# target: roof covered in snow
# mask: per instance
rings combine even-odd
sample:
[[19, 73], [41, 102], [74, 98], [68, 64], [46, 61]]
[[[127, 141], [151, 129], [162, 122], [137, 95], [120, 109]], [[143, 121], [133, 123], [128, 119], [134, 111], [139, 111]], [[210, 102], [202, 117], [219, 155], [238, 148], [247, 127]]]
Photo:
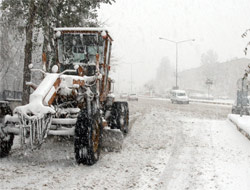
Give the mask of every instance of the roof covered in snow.
[[112, 37], [109, 34], [108, 30], [104, 28], [94, 27], [62, 27], [60, 28], [54, 28], [54, 31], [57, 32], [59, 31], [63, 33], [65, 32], [66, 33], [71, 33], [69, 32], [76, 33], [85, 33], [83, 32], [90, 33], [96, 33], [101, 32], [102, 34], [102, 36], [108, 36], [108, 38], [112, 41], [113, 41]]
[[108, 30], [104, 28], [92, 27], [63, 27], [59, 28], [54, 28], [54, 31], [91, 31], [100, 32], [105, 31], [107, 32]]

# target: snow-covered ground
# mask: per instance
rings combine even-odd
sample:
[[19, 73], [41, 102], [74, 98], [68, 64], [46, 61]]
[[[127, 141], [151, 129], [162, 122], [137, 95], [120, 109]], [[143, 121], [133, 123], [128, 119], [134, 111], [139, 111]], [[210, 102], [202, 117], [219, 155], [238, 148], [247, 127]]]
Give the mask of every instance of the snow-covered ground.
[[129, 102], [130, 106], [130, 112], [132, 120], [131, 125], [131, 130], [125, 139], [121, 152], [102, 152], [102, 155], [98, 163], [90, 167], [81, 165], [79, 166], [75, 164], [72, 140], [50, 138], [48, 141], [40, 150], [32, 152], [19, 149], [18, 143], [16, 140], [9, 157], [0, 160], [0, 189], [104, 189], [143, 189], [193, 190], [219, 189], [246, 190], [250, 189], [250, 141], [241, 134], [237, 130], [226, 118], [231, 109], [227, 106], [210, 106], [206, 104], [172, 105], [169, 101], [140, 99], [138, 102]]

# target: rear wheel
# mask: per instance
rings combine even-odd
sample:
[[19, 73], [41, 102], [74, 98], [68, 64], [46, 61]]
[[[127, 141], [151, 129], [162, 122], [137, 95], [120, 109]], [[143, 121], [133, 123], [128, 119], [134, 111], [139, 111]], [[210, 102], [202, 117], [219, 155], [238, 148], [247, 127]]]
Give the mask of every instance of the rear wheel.
[[111, 127], [114, 129], [119, 129], [125, 134], [129, 133], [128, 132], [129, 120], [129, 112], [128, 103], [126, 102], [114, 102], [112, 108], [112, 119], [111, 117], [112, 122]]
[[4, 157], [8, 156], [10, 151], [13, 144], [14, 139], [14, 135], [13, 134], [9, 134], [5, 137], [4, 138], [0, 138], [0, 156], [1, 158]]
[[[13, 144], [14, 139], [14, 135], [12, 134], [6, 134], [5, 136], [1, 138], [0, 136], [0, 156], [1, 158], [4, 157], [8, 156], [9, 153]], [[0, 106], [0, 121], [1, 119], [0, 125], [2, 125], [4, 116], [8, 115], [12, 115], [12, 112], [9, 106], [7, 105], [4, 105]]]
[[12, 115], [12, 111], [10, 107], [6, 104], [0, 104], [0, 120], [2, 124], [4, 117], [4, 116], [8, 115]]
[[88, 116], [87, 110], [83, 109], [80, 113], [77, 120], [75, 131], [75, 154], [76, 162], [79, 164], [92, 165], [98, 161], [99, 159], [101, 143], [102, 128], [99, 116], [92, 116], [94, 117]]

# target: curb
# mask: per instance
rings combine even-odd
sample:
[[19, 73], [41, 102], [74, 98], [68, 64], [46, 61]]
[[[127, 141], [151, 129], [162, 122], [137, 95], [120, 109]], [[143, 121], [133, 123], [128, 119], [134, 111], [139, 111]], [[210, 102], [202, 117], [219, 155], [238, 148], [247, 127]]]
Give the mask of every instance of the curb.
[[189, 100], [190, 102], [203, 103], [213, 104], [226, 105], [230, 105], [231, 107], [232, 103], [221, 102], [217, 102], [205, 101], [200, 101], [191, 99]]
[[[233, 104], [232, 103], [220, 102], [214, 102], [203, 100], [205, 101], [201, 101], [193, 99], [189, 99], [190, 102], [201, 103], [214, 104], [223, 105], [227, 105], [232, 106]], [[151, 97], [147, 97], [139, 96], [140, 98], [147, 99], [163, 100], [168, 100], [170, 99], [164, 98]]]
[[247, 138], [248, 138], [249, 141], [250, 139], [250, 135], [248, 133], [238, 126], [236, 122], [229, 118], [228, 119], [232, 124], [236, 126], [237, 130], [241, 133]]

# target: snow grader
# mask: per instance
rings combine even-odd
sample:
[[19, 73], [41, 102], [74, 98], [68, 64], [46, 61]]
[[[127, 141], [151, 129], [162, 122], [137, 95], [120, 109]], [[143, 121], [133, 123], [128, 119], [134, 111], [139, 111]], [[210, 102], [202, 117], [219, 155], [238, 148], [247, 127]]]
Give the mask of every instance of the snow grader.
[[122, 143], [123, 135], [128, 132], [129, 118], [129, 111], [127, 102], [116, 101], [112, 91], [113, 80], [109, 77], [112, 39], [107, 30], [100, 28], [55, 28], [54, 32], [56, 48], [55, 64], [51, 68], [49, 72], [44, 69], [35, 69], [32, 64], [28, 66], [32, 72], [41, 72], [44, 77], [40, 84], [36, 85], [31, 82], [25, 83], [34, 89], [30, 96], [28, 104], [17, 107], [12, 111], [1, 112], [2, 122], [0, 129], [0, 157], [4, 157], [8, 155], [11, 149], [15, 135], [19, 136], [21, 147], [32, 149], [39, 149], [46, 139], [47, 135], [74, 136], [74, 150], [76, 162], [79, 164], [92, 165], [98, 161], [103, 138], [111, 137], [118, 139], [109, 143]]

